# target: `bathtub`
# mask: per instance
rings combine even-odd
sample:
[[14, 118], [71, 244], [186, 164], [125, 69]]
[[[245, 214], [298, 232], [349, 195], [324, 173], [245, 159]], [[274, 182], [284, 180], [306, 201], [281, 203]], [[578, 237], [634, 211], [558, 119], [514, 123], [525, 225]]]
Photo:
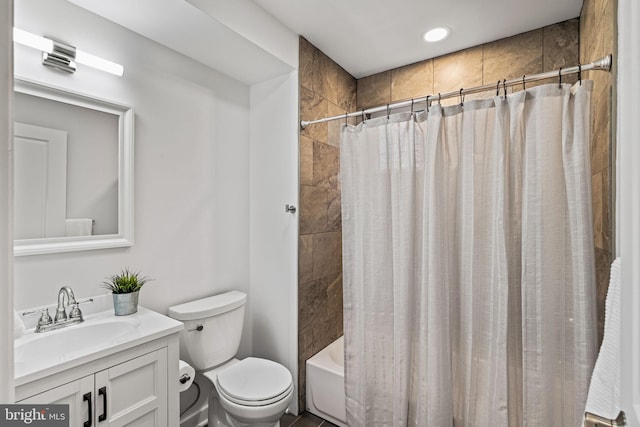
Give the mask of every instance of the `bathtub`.
[[306, 405], [308, 411], [341, 427], [347, 427], [345, 403], [344, 362], [344, 337], [342, 336], [306, 361]]

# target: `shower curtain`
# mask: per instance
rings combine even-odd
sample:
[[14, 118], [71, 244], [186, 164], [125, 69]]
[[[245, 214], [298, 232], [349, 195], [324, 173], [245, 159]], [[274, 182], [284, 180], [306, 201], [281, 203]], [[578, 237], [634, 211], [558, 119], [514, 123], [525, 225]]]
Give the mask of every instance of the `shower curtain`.
[[504, 97], [470, 101], [449, 108], [434, 104], [428, 112], [394, 114], [343, 128], [341, 144], [346, 393], [348, 426], [486, 427], [491, 426], [581, 426], [589, 379], [597, 351], [594, 257], [590, 186], [590, 108], [591, 80], [578, 85], [542, 85]]

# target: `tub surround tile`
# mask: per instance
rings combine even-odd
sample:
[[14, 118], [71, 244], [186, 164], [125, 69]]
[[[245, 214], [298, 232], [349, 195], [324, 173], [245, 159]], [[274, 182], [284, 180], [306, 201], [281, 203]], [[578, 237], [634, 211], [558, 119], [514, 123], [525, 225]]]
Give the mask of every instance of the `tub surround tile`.
[[303, 283], [313, 280], [313, 261], [312, 257], [313, 251], [312, 240], [312, 235], [299, 235], [299, 255], [298, 259], [299, 269], [299, 275], [298, 277], [299, 283]]
[[[613, 260], [612, 249], [615, 244], [613, 237], [614, 224], [612, 212], [613, 208], [611, 194], [615, 192], [613, 177], [615, 174], [613, 158], [614, 149], [613, 145], [615, 129], [611, 126], [612, 117], [615, 117], [615, 105], [613, 101], [615, 64], [611, 73], [593, 71], [587, 73], [582, 77], [594, 80], [591, 115], [592, 121], [591, 150], [592, 172], [592, 186], [596, 272], [598, 307], [598, 338], [602, 341], [604, 321], [604, 304], [608, 287], [610, 265]], [[580, 29], [579, 46], [580, 62], [588, 63], [610, 53], [615, 53], [616, 41], [615, 22], [615, 0], [585, 0], [578, 25]]]
[[[340, 134], [344, 121], [339, 121], [312, 125], [300, 132], [300, 188], [298, 301], [299, 321], [298, 341], [299, 367], [298, 398], [300, 411], [305, 408], [305, 360], [322, 348], [320, 344], [325, 340], [323, 333], [330, 333], [333, 339], [337, 338], [336, 331], [341, 327], [342, 317], [335, 314], [337, 299], [337, 285], [333, 284], [341, 274], [341, 199], [339, 179], [339, 146]], [[300, 43], [300, 117], [306, 121], [329, 116], [343, 115], [356, 109], [356, 79], [302, 37]], [[348, 118], [349, 124], [356, 124], [356, 118]], [[329, 297], [333, 305], [329, 308]]]
[[[469, 88], [482, 85], [483, 65], [483, 46], [478, 46], [457, 52], [439, 57], [433, 60], [434, 75], [433, 79], [434, 83], [434, 94], [448, 92], [458, 90], [465, 87]], [[443, 105], [451, 105], [460, 102], [455, 98], [441, 101]]]
[[548, 71], [576, 65], [579, 61], [579, 43], [580, 45], [579, 34], [580, 24], [579, 19], [572, 19], [552, 25], [543, 28], [543, 45], [544, 71]]
[[[318, 94], [306, 88], [302, 87], [300, 90], [300, 117], [304, 120], [314, 120], [328, 116], [328, 101]], [[318, 123], [307, 127], [301, 131], [301, 135], [322, 142], [327, 142], [328, 127], [327, 123]]]
[[321, 279], [341, 273], [342, 269], [342, 247], [341, 232], [330, 232], [326, 233], [319, 233], [313, 234], [313, 279]]
[[391, 101], [394, 102], [434, 94], [433, 79], [433, 60], [427, 60], [391, 70]]
[[318, 142], [314, 142], [313, 149], [313, 185], [319, 187], [337, 189], [338, 185], [339, 163], [339, 149], [330, 145]]
[[[337, 189], [328, 189], [327, 192], [328, 199], [327, 218], [327, 231], [341, 231], [342, 227], [341, 218], [342, 220], [341, 212], [341, 192], [339, 188]], [[338, 184], [339, 182], [339, 176], [338, 178]]]
[[[325, 281], [318, 279], [301, 284], [300, 288], [301, 294], [299, 316], [299, 328], [303, 330], [309, 327], [313, 328], [317, 324], [326, 318], [327, 308], [327, 295]], [[315, 339], [312, 346], [316, 347]]]
[[313, 92], [313, 74], [314, 58], [318, 53], [317, 49], [303, 37], [299, 37], [299, 85]]
[[337, 79], [338, 93], [337, 106], [342, 109], [348, 112], [353, 112], [356, 108], [356, 79], [342, 68], [338, 66]]
[[300, 206], [299, 229], [300, 234], [320, 233], [326, 231], [328, 223], [328, 189], [319, 187], [302, 185], [300, 188]]
[[[351, 124], [355, 124], [355, 118], [349, 118], [346, 120], [335, 120], [328, 123], [328, 131], [327, 144], [337, 148], [340, 144], [341, 132], [345, 122]], [[337, 106], [329, 102], [328, 109], [328, 114], [330, 117], [343, 115], [348, 111]]]
[[357, 96], [358, 110], [374, 107], [388, 103], [391, 101], [391, 90], [390, 85], [391, 73], [389, 70], [384, 72], [361, 78], [357, 80]]
[[599, 341], [601, 341], [604, 331], [605, 305], [608, 290], [610, 275], [610, 267], [613, 260], [613, 256], [608, 250], [597, 248], [595, 250], [596, 278], [596, 294], [598, 311], [597, 309], [598, 336], [600, 337]]
[[313, 141], [311, 138], [304, 136], [300, 136], [300, 185], [313, 185]]

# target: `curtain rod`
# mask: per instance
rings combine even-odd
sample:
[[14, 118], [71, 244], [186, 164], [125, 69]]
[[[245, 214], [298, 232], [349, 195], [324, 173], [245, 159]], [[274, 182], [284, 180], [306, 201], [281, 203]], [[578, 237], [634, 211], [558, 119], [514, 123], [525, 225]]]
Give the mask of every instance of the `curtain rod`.
[[482, 92], [497, 89], [508, 87], [551, 78], [594, 70], [610, 71], [612, 64], [612, 55], [610, 54], [588, 64], [574, 66], [532, 75], [510, 80], [504, 80], [497, 83], [490, 84], [433, 95], [425, 96], [397, 102], [350, 113], [308, 121], [301, 120], [300, 125], [304, 130], [308, 125], [370, 114], [410, 106], [418, 102], [425, 102], [427, 103], [453, 97]]

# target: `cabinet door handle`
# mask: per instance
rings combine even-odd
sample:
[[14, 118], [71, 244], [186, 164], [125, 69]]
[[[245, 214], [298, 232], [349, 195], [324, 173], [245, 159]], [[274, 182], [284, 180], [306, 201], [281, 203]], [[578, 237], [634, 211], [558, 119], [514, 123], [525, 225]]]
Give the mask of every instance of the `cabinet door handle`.
[[98, 394], [103, 396], [103, 414], [98, 417], [98, 421], [101, 422], [106, 420], [107, 418], [107, 394], [106, 387], [102, 387], [98, 390]]
[[93, 393], [89, 392], [83, 395], [83, 401], [87, 401], [88, 403], [88, 420], [84, 422], [83, 426], [86, 427], [91, 427], [92, 423], [93, 416], [92, 413], [92, 394]]

